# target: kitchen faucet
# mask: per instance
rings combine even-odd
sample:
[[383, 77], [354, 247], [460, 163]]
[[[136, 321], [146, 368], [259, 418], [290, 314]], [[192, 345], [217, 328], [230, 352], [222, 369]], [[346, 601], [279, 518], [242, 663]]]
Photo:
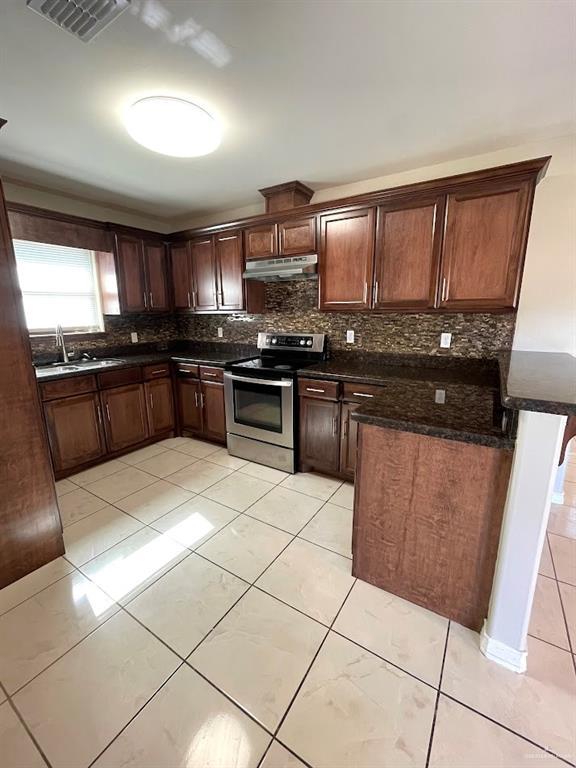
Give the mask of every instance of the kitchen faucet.
[[63, 363], [69, 363], [69, 358], [68, 353], [66, 349], [63, 330], [61, 325], [59, 324], [55, 328], [56, 347], [61, 346], [62, 350]]

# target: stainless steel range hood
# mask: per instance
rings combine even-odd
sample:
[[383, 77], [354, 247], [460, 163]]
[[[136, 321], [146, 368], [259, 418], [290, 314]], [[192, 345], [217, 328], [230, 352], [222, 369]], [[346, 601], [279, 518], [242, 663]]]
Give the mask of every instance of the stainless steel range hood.
[[243, 274], [244, 279], [272, 282], [317, 279], [317, 267], [318, 257], [316, 253], [310, 255], [287, 257], [281, 257], [269, 259], [258, 259], [246, 261], [246, 269]]

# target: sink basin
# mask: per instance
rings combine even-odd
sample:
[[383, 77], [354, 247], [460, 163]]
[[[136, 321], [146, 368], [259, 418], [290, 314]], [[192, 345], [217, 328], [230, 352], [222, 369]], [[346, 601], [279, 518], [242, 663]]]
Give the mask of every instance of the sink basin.
[[114, 359], [102, 359], [100, 360], [93, 360], [79, 361], [78, 366], [84, 369], [89, 368], [104, 368], [116, 366], [121, 364], [125, 361]]
[[54, 365], [43, 366], [36, 369], [36, 374], [38, 378], [43, 376], [68, 373], [81, 370], [82, 369], [80, 366], [73, 364], [56, 364]]
[[78, 371], [100, 369], [116, 366], [121, 364], [125, 361], [116, 359], [102, 359], [100, 360], [82, 360], [72, 363], [56, 363], [36, 368], [36, 377], [40, 377], [51, 375], [63, 375], [67, 373], [73, 373]]

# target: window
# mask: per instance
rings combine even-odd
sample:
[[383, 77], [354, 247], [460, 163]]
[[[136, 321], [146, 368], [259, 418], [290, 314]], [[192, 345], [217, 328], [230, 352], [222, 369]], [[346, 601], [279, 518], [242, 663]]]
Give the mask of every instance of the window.
[[103, 330], [103, 324], [94, 252], [84, 249], [20, 240], [13, 240], [20, 285], [22, 291], [27, 325], [30, 332], [52, 332], [59, 323], [67, 332], [97, 332]]

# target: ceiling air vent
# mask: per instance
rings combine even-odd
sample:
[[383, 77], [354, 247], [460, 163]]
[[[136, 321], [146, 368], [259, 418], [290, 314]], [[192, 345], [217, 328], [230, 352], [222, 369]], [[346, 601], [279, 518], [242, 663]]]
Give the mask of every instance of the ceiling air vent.
[[84, 42], [88, 42], [107, 26], [130, 5], [131, 0], [27, 0], [27, 6]]

